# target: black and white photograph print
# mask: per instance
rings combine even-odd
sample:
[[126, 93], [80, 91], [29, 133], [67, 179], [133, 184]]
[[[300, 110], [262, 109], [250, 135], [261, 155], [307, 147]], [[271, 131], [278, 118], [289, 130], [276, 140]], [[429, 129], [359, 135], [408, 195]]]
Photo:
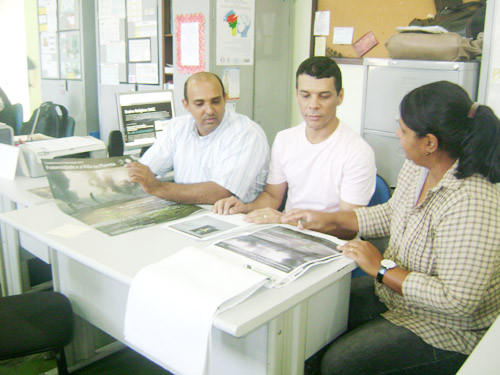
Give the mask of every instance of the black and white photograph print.
[[190, 220], [183, 221], [179, 223], [173, 224], [168, 227], [194, 236], [198, 238], [203, 238], [209, 236], [213, 236], [214, 234], [227, 231], [237, 227], [237, 225], [226, 222], [228, 221], [219, 220], [215, 218], [206, 215], [202, 216], [196, 217]]

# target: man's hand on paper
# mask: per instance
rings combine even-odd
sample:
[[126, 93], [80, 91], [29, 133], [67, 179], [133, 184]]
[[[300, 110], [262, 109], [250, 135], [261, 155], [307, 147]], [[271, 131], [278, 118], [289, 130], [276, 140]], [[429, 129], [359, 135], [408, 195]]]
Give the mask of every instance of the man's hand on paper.
[[223, 215], [227, 215], [239, 213], [247, 213], [248, 209], [246, 205], [234, 196], [232, 196], [227, 198], [221, 199], [214, 203], [212, 210], [212, 212]]
[[133, 163], [126, 164], [125, 167], [128, 168], [128, 172], [131, 182], [140, 184], [146, 193], [153, 195], [157, 195], [159, 188], [160, 190], [161, 183], [152, 172], [150, 168], [138, 162], [131, 162]]
[[281, 223], [281, 217], [283, 213], [277, 210], [268, 207], [266, 208], [258, 209], [251, 212], [246, 215], [244, 219], [246, 222], [250, 222], [258, 224], [262, 224]]

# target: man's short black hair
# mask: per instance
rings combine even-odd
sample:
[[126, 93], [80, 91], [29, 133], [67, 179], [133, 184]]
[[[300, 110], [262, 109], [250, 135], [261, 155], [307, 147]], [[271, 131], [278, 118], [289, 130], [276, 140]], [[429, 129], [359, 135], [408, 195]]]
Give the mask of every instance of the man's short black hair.
[[340, 69], [337, 64], [333, 59], [327, 57], [316, 56], [307, 59], [301, 63], [297, 70], [296, 75], [296, 89], [298, 86], [298, 79], [299, 75], [306, 74], [313, 77], [317, 79], [328, 78], [333, 77], [334, 79], [335, 88], [338, 94], [342, 88], [342, 77]]
[[198, 76], [212, 77], [217, 79], [217, 80], [220, 84], [222, 91], [222, 95], [224, 99], [226, 96], [225, 89], [223, 84], [219, 76], [216, 74], [209, 72], [200, 72], [192, 75], [185, 81], [184, 88], [184, 98], [188, 103], [188, 96], [187, 94], [188, 84], [192, 77], [193, 78], [194, 78]]

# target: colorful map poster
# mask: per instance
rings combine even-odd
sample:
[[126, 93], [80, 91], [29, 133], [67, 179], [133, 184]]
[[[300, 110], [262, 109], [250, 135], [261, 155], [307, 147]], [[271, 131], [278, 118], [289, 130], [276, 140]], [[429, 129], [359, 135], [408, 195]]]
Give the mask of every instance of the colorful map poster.
[[255, 0], [217, 0], [216, 18], [216, 38], [217, 42], [216, 55], [216, 65], [254, 65], [254, 46], [255, 24]]

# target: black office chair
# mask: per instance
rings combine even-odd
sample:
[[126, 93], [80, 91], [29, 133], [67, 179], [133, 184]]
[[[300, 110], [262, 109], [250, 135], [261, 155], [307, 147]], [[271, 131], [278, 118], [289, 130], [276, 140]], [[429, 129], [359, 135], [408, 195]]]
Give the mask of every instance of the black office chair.
[[64, 350], [64, 346], [71, 341], [73, 333], [73, 313], [71, 305], [67, 297], [58, 292], [44, 291], [4, 297], [0, 298], [0, 360], [20, 357], [52, 350], [56, 351], [56, 362], [59, 375], [67, 375], [68, 371]]
[[124, 145], [123, 136], [120, 130], [114, 130], [109, 133], [108, 142], [108, 156], [111, 157], [118, 156], [122, 156], [124, 153]]

